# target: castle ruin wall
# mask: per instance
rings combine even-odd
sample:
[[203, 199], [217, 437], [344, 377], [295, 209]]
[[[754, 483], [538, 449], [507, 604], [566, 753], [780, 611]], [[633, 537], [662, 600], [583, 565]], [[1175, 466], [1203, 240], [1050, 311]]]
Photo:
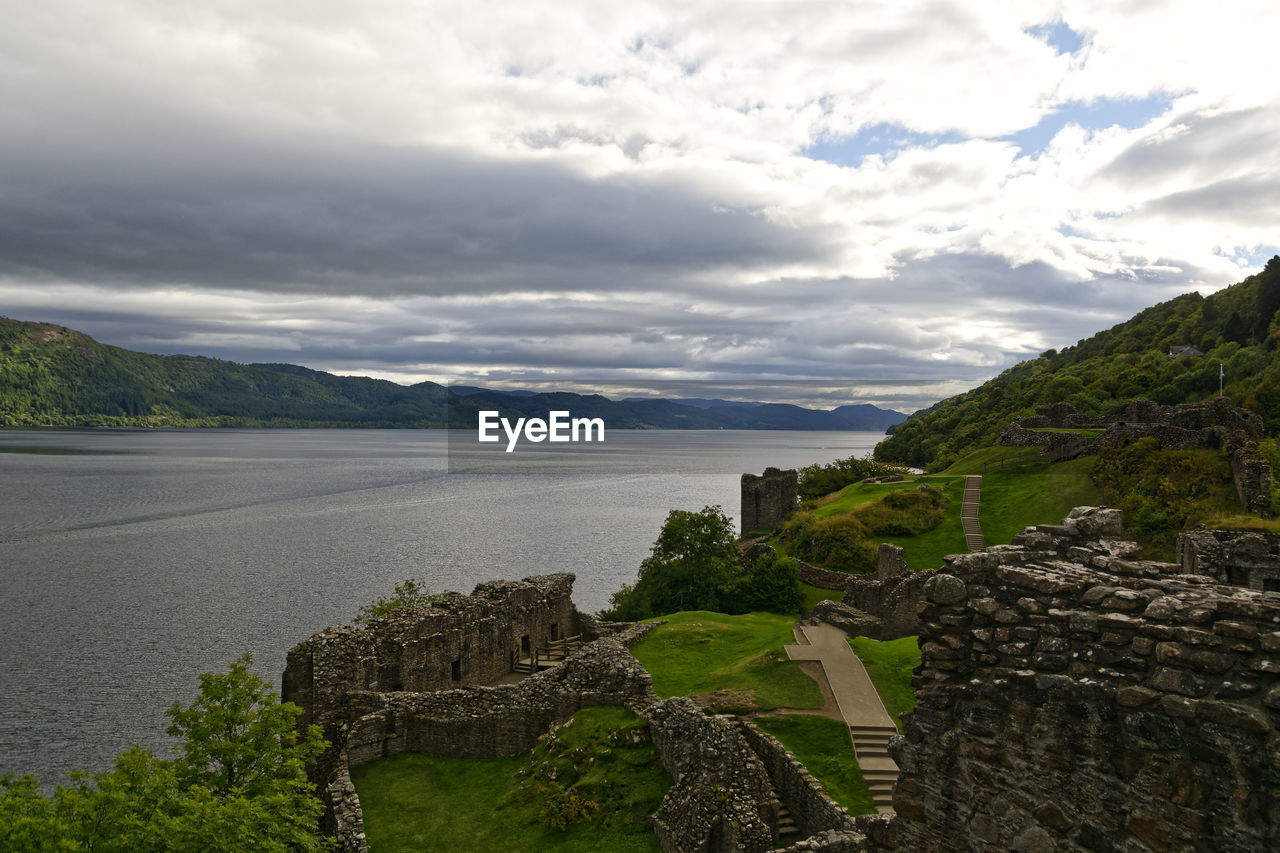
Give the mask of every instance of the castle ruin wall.
[[795, 469], [784, 470], [771, 467], [764, 470], [763, 475], [743, 474], [741, 478], [741, 523], [740, 536], [746, 537], [758, 530], [771, 530], [777, 528], [796, 507], [798, 499], [798, 473]]
[[894, 795], [896, 848], [909, 851], [1004, 850], [1265, 850], [1280, 846], [1280, 596], [1216, 583], [1209, 577], [1179, 573], [1182, 567], [1132, 560], [1132, 546], [1105, 538], [1119, 526], [1118, 511], [1077, 509], [1066, 524], [1031, 528], [1008, 546], [955, 558], [929, 581], [920, 607], [922, 663], [915, 676], [917, 708], [904, 718], [904, 738], [890, 744], [902, 772]]

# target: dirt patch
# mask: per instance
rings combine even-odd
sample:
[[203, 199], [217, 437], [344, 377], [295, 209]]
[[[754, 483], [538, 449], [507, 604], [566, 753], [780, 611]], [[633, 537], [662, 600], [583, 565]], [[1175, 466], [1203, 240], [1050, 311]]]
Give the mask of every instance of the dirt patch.
[[723, 689], [690, 697], [699, 707], [710, 710], [716, 713], [726, 713], [744, 715], [756, 711], [758, 707], [754, 691], [742, 689], [734, 690]]

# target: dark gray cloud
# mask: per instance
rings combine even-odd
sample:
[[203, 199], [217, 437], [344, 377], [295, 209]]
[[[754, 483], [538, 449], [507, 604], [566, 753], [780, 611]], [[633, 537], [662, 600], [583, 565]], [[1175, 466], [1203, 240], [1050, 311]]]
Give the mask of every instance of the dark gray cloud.
[[504, 293], [516, 290], [604, 290], [669, 285], [673, 276], [692, 277], [823, 257], [822, 233], [775, 225], [755, 210], [730, 206], [694, 186], [665, 179], [587, 178], [551, 163], [501, 162], [447, 152], [223, 137], [196, 140], [191, 148], [152, 143], [104, 155], [116, 168], [80, 161], [71, 151], [8, 151], [10, 190], [0, 200], [0, 274], [35, 279], [150, 285], [173, 283], [277, 292], [352, 293], [373, 296]]

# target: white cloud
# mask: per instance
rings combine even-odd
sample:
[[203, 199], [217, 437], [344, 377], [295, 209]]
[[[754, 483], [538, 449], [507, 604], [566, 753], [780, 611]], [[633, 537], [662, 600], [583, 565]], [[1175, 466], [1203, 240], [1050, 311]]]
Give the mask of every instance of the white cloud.
[[[0, 304], [16, 316], [74, 319], [123, 345], [207, 347], [226, 357], [255, 358], [284, 347], [312, 366], [348, 370], [354, 364], [389, 375], [476, 375], [505, 370], [712, 372], [940, 377], [986, 375], [1021, 355], [1063, 345], [1181, 290], [1218, 288], [1251, 272], [1247, 264], [1273, 250], [1280, 183], [1280, 96], [1270, 45], [1280, 14], [1271, 4], [1061, 2], [600, 2], [534, 0], [518, 3], [244, 0], [188, 4], [0, 0], [0, 12], [23, 25], [0, 30]], [[1138, 126], [1067, 126], [1030, 156], [1008, 139], [1068, 105], [1121, 99], [1170, 105]], [[879, 127], [902, 128], [898, 141], [841, 165], [810, 159], [805, 150]], [[1082, 37], [1080, 50], [1062, 54], [1036, 33], [1060, 21]]]

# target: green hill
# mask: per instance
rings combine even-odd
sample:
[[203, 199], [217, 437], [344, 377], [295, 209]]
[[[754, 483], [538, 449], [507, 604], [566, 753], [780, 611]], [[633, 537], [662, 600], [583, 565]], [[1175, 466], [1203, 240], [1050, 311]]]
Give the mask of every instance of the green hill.
[[41, 425], [80, 426], [127, 425], [154, 426], [255, 426], [322, 425], [345, 426], [445, 426], [447, 389], [432, 382], [409, 386], [363, 377], [341, 377], [292, 365], [246, 365], [204, 357], [151, 355], [102, 344], [79, 332], [56, 325], [22, 322], [0, 317], [0, 426], [15, 427]]
[[611, 429], [708, 429], [877, 430], [906, 416], [863, 403], [825, 411], [784, 404], [753, 404], [704, 407], [663, 399], [613, 401], [598, 394], [505, 392], [458, 386], [458, 393], [430, 381], [409, 386], [372, 378], [339, 376], [291, 364], [242, 364], [204, 357], [151, 355], [102, 344], [79, 332], [58, 325], [24, 322], [0, 317], [0, 427], [61, 426], [271, 426], [475, 428], [478, 410], [495, 408], [506, 418], [545, 417], [550, 410], [571, 410], [576, 417], [603, 418]]
[[[1280, 321], [1275, 317], [1280, 306], [1280, 258], [1270, 259], [1263, 271], [1206, 298], [1193, 292], [1146, 309], [1127, 321], [1060, 351], [1051, 350], [1013, 367], [978, 388], [943, 401], [896, 426], [876, 450], [877, 459], [941, 470], [976, 448], [994, 443], [1001, 430], [1015, 417], [1033, 414], [1036, 406], [1065, 401], [1087, 416], [1117, 414], [1134, 399], [1149, 399], [1164, 405], [1205, 400], [1218, 392], [1220, 363], [1225, 371], [1224, 395], [1234, 404], [1261, 414], [1273, 433], [1280, 425]], [[1171, 347], [1194, 346], [1205, 355], [1175, 358], [1168, 355]]]

